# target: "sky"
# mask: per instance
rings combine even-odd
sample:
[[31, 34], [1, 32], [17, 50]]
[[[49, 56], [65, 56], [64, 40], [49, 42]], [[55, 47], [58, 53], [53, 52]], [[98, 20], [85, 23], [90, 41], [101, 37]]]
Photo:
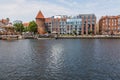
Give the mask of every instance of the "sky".
[[107, 15], [111, 16], [113, 15], [117, 16], [115, 15], [120, 15], [120, 0], [0, 0], [0, 19], [5, 18], [10, 18], [11, 22], [12, 22], [16, 20], [20, 20], [24, 22], [28, 22], [34, 20], [35, 20], [35, 18], [39, 10], [41, 10], [44, 16], [46, 17], [50, 17], [56, 15], [63, 15], [74, 16], [80, 14], [95, 14], [97, 16], [97, 20], [99, 20], [101, 16], [105, 16]]

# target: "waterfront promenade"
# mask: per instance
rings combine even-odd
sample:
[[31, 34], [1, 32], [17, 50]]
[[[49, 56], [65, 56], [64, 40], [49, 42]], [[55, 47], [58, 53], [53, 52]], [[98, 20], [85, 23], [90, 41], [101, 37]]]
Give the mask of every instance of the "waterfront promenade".
[[72, 36], [66, 35], [68, 36], [58, 36], [58, 39], [120, 39], [120, 36], [112, 35], [84, 35], [76, 36]]
[[26, 39], [37, 39], [37, 36], [35, 35], [0, 35], [0, 39], [5, 40], [13, 40]]
[[10, 39], [15, 40], [20, 39], [19, 36], [21, 35], [0, 35], [0, 39], [5, 40], [12, 40]]
[[11, 39], [15, 40], [16, 38], [16, 40], [23, 39], [36, 39], [40, 40], [49, 39], [120, 39], [120, 36], [112, 35], [78, 35], [80, 36], [76, 35], [78, 36], [74, 35], [60, 35], [56, 37], [54, 36], [47, 36], [49, 37], [45, 36], [39, 37], [35, 35], [36, 36], [31, 36], [17, 35], [0, 35], [0, 39], [5, 40], [10, 40], [8, 39], [13, 40]]

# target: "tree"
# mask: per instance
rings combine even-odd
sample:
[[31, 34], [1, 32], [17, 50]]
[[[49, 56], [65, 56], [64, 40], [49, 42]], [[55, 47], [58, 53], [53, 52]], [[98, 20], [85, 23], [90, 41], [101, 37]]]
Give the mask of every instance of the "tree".
[[24, 30], [22, 31], [26, 32], [29, 31], [28, 28], [29, 27], [24, 27]]
[[15, 23], [14, 26], [15, 26], [15, 30], [18, 32], [23, 32], [24, 28], [23, 24], [21, 23]]
[[37, 31], [37, 25], [35, 21], [31, 21], [28, 27], [28, 31], [36, 33]]

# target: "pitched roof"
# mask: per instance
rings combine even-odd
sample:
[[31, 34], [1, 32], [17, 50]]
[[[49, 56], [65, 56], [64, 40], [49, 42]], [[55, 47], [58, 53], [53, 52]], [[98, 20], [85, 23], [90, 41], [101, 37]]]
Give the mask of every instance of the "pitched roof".
[[45, 18], [45, 22], [51, 22], [53, 20], [50, 18]]
[[37, 18], [44, 18], [44, 16], [41, 11], [39, 11], [36, 17]]
[[28, 27], [29, 25], [29, 23], [23, 23], [24, 28], [25, 27]]

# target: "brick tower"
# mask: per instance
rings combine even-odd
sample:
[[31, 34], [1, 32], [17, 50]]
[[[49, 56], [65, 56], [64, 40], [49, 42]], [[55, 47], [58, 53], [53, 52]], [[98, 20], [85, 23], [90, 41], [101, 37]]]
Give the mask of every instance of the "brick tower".
[[36, 23], [38, 27], [38, 33], [41, 34], [45, 34], [45, 19], [41, 11], [39, 11], [36, 17]]

